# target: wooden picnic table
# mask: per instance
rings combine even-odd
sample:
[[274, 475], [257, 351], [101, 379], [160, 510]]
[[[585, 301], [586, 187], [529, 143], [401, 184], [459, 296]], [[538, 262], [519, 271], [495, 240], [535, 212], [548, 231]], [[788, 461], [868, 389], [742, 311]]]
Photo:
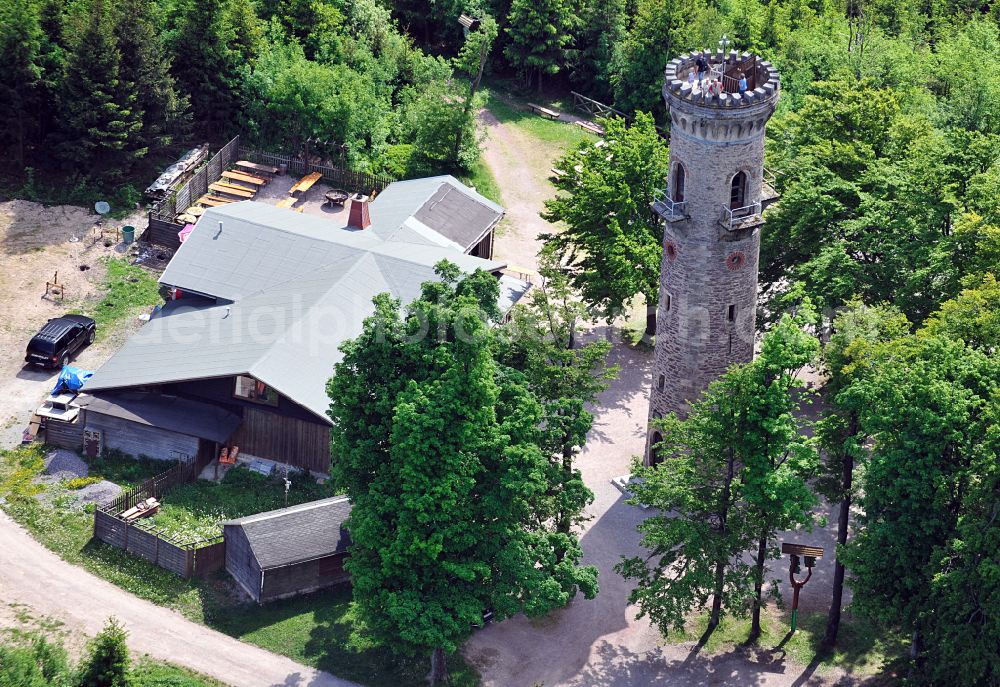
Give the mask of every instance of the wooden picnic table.
[[207, 194], [200, 197], [196, 202], [196, 203], [210, 207], [214, 207], [231, 203], [232, 199], [222, 197], [209, 194]]
[[557, 119], [561, 116], [559, 112], [534, 103], [527, 103], [529, 108], [538, 114], [553, 119]]
[[221, 173], [221, 177], [249, 184], [259, 187], [267, 183], [267, 179], [253, 175], [239, 172], [230, 171], [226, 170]]
[[293, 197], [289, 197], [279, 201], [276, 205], [281, 208], [292, 208], [299, 198]]
[[247, 188], [231, 184], [227, 184], [222, 182], [216, 182], [209, 185], [208, 188], [214, 191], [235, 196], [246, 199], [254, 198], [255, 192]]
[[267, 174], [272, 176], [277, 175], [281, 170], [277, 167], [246, 161], [236, 161], [235, 166], [252, 173], [257, 172]]
[[312, 186], [322, 178], [322, 173], [318, 172], [313, 172], [303, 177], [289, 189], [289, 194], [292, 195], [300, 191], [304, 193], [308, 191]]

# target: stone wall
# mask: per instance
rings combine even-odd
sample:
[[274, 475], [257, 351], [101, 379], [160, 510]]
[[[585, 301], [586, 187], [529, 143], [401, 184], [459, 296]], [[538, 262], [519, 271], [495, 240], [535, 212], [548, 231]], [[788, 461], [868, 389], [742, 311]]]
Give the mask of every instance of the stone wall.
[[665, 88], [664, 93], [671, 117], [670, 179], [674, 181], [676, 165], [684, 166], [684, 218], [665, 225], [656, 344], [649, 416], [651, 420], [671, 412], [684, 416], [700, 393], [732, 364], [750, 361], [753, 355], [761, 224], [759, 209], [746, 212], [747, 216], [730, 225], [728, 212], [733, 176], [743, 171], [747, 176], [744, 206], [759, 204], [763, 185], [764, 125], [774, 110], [778, 95], [736, 108], [722, 110], [681, 97]]

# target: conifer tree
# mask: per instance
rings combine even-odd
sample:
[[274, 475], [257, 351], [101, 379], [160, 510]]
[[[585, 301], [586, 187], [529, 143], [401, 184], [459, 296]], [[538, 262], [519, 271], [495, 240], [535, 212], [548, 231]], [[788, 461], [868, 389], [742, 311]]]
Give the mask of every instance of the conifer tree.
[[89, 651], [79, 668], [77, 687], [129, 687], [131, 664], [129, 650], [126, 642], [127, 634], [120, 622], [112, 617], [90, 644]]
[[146, 152], [139, 139], [142, 125], [141, 114], [137, 108], [134, 84], [123, 80], [121, 74], [121, 54], [116, 44], [113, 16], [106, 8], [104, 0], [94, 0], [90, 8], [90, 18], [68, 57], [66, 76], [60, 99], [61, 155], [82, 173], [104, 180], [119, 178], [127, 173], [134, 161]]
[[545, 74], [553, 75], [559, 72], [566, 63], [565, 49], [571, 43], [576, 21], [574, 6], [567, 0], [513, 0], [508, 18], [507, 33], [511, 41], [504, 50], [509, 61], [522, 72], [528, 85], [534, 80], [540, 93], [543, 88], [543, 78]]
[[0, 150], [10, 150], [12, 159], [22, 168], [24, 164], [26, 148], [36, 132], [36, 114], [39, 101], [39, 85], [41, 70], [38, 64], [40, 45], [40, 32], [36, 10], [31, 0], [11, 0], [0, 5], [0, 104]]
[[145, 146], [156, 149], [170, 143], [172, 133], [182, 130], [185, 120], [186, 99], [179, 99], [169, 69], [169, 59], [153, 17], [151, 0], [119, 0], [117, 6], [116, 35], [121, 56], [121, 78], [125, 82], [134, 84], [136, 95], [136, 107], [142, 118], [141, 140]]
[[200, 135], [218, 139], [231, 129], [237, 106], [237, 82], [236, 59], [227, 42], [226, 8], [223, 0], [188, 0], [182, 5], [172, 48], [172, 71], [181, 92], [189, 96], [196, 130]]

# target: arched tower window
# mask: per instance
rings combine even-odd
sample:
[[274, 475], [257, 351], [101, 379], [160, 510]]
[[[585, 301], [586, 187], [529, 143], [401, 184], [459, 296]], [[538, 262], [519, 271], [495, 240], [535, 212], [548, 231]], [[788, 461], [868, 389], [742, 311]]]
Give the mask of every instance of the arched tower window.
[[685, 185], [685, 171], [683, 165], [677, 162], [674, 169], [673, 178], [671, 186], [672, 196], [672, 200], [676, 202], [680, 202], [684, 201]]
[[659, 431], [654, 431], [651, 438], [650, 449], [650, 458], [649, 463], [651, 467], [654, 467], [663, 461], [662, 457], [659, 452], [658, 444], [663, 441], [663, 437]]
[[731, 184], [731, 188], [730, 209], [734, 210], [746, 206], [747, 190], [747, 174], [743, 171], [739, 171], [733, 178]]

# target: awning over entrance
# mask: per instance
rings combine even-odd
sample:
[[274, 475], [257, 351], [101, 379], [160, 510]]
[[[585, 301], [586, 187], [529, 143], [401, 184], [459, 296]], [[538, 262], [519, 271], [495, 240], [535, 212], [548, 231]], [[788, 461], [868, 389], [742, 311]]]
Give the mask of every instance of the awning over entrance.
[[222, 443], [226, 442], [242, 421], [238, 416], [219, 407], [170, 395], [136, 391], [102, 392], [98, 395], [81, 395], [76, 402], [88, 411], [119, 418], [177, 433]]

